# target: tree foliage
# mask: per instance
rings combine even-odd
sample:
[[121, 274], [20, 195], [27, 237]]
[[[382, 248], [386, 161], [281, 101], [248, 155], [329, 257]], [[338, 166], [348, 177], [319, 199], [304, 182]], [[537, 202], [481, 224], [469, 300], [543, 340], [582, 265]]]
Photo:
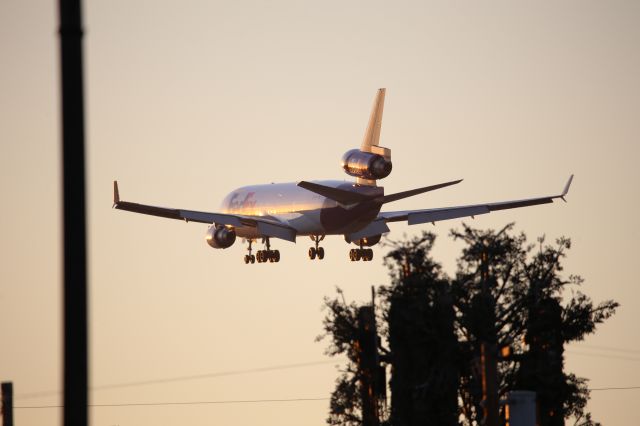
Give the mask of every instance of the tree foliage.
[[425, 233], [420, 237], [409, 241], [391, 243], [391, 249], [385, 260], [391, 272], [392, 283], [380, 289], [390, 355], [391, 373], [391, 420], [394, 425], [435, 424], [444, 426], [457, 424], [458, 350], [454, 329], [455, 314], [450, 286], [439, 265], [428, 256], [435, 242], [435, 234]]
[[[548, 426], [564, 425], [565, 419], [574, 417], [576, 426], [597, 425], [586, 410], [589, 394], [587, 380], [566, 372], [564, 366], [564, 348], [567, 343], [581, 340], [615, 312], [618, 302], [607, 301], [597, 304], [577, 289], [584, 283], [576, 274], [564, 279], [562, 262], [571, 246], [569, 238], [559, 238], [552, 244], [546, 244], [543, 236], [531, 245], [523, 233], [515, 234], [511, 224], [497, 231], [475, 229], [466, 225], [451, 232], [452, 238], [464, 243], [455, 276], [447, 277], [431, 256], [435, 235], [425, 232], [419, 237], [404, 241], [387, 242], [390, 249], [384, 260], [390, 271], [391, 283], [380, 288], [379, 317], [384, 345], [380, 346], [383, 360], [391, 366], [391, 408], [388, 423], [396, 426], [432, 424], [457, 425], [479, 425], [482, 412], [482, 393], [479, 369], [480, 342], [489, 342], [497, 347], [510, 346], [514, 355], [499, 361], [499, 394], [502, 398], [512, 389], [536, 391], [541, 425]], [[357, 355], [354, 344], [357, 339], [357, 304], [347, 303], [339, 290], [338, 297], [324, 299], [328, 312], [324, 322], [325, 337], [331, 340], [327, 353], [331, 355], [345, 354], [349, 360], [332, 395], [328, 423], [334, 425], [361, 425]]]
[[325, 298], [325, 306], [328, 311], [323, 323], [325, 334], [318, 336], [317, 341], [326, 337], [330, 338], [330, 345], [325, 352], [330, 356], [345, 355], [348, 360], [345, 368], [341, 373], [336, 382], [336, 387], [331, 396], [330, 403], [330, 412], [326, 422], [331, 425], [337, 425], [354, 426], [362, 424], [361, 407], [359, 383], [360, 378], [357, 363], [358, 354], [354, 344], [357, 340], [358, 331], [357, 322], [358, 306], [353, 302], [348, 304], [345, 300], [342, 291], [338, 288], [338, 297], [334, 299]]

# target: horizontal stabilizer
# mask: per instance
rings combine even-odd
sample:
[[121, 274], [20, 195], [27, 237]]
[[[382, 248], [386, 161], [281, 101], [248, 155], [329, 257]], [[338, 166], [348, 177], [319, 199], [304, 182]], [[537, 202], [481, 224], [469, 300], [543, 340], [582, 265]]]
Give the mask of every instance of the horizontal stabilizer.
[[423, 193], [435, 190], [442, 188], [460, 183], [463, 179], [448, 182], [410, 190], [389, 195], [381, 197], [376, 200], [383, 204], [402, 199]]
[[306, 181], [300, 181], [297, 185], [303, 188], [345, 205], [355, 204], [373, 199], [372, 197], [346, 190], [326, 186]]

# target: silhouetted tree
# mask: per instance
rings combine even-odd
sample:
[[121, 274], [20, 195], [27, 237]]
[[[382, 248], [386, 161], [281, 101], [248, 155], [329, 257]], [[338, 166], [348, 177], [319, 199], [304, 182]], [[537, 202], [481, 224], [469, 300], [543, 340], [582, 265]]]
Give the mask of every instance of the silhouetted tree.
[[[524, 235], [511, 235], [512, 224], [497, 232], [476, 230], [464, 225], [463, 232], [451, 231], [453, 238], [465, 242], [462, 253], [458, 260], [456, 276], [452, 281], [452, 291], [454, 295], [457, 314], [456, 326], [462, 352], [460, 397], [463, 423], [470, 425], [480, 422], [482, 415], [482, 392], [480, 368], [480, 346], [483, 341], [498, 347], [514, 343], [522, 332], [522, 327], [518, 325], [522, 320], [522, 296], [526, 294], [527, 283], [522, 271], [522, 265], [526, 264], [526, 239]], [[507, 389], [508, 377], [512, 376], [514, 365], [500, 362], [499, 369], [502, 381], [499, 385], [501, 397]]]
[[440, 265], [430, 257], [435, 238], [434, 234], [425, 232], [419, 237], [407, 241], [387, 243], [393, 248], [385, 257], [385, 261], [391, 272], [392, 281], [390, 285], [381, 287], [380, 292], [383, 297], [384, 317], [387, 324], [387, 339], [389, 344], [391, 369], [391, 424], [398, 426], [421, 425], [456, 425], [458, 421], [457, 402], [458, 380], [458, 347], [454, 327], [455, 316], [449, 282], [443, 275]]
[[[430, 255], [435, 238], [431, 232], [407, 241], [387, 243], [392, 248], [384, 259], [391, 272], [391, 284], [381, 287], [381, 331], [388, 344], [388, 350], [381, 344], [382, 359], [391, 364], [391, 413], [387, 424], [398, 426], [437, 424], [441, 425], [480, 424], [482, 395], [479, 367], [480, 342], [490, 342], [498, 347], [511, 346], [513, 355], [499, 362], [499, 395], [504, 396], [509, 390], [534, 390], [537, 395], [541, 426], [563, 426], [566, 418], [573, 417], [578, 426], [597, 426], [586, 409], [589, 393], [586, 380], [564, 370], [564, 344], [582, 339], [616, 311], [617, 302], [608, 301], [595, 305], [586, 295], [574, 290], [583, 280], [578, 276], [562, 277], [562, 260], [570, 246], [570, 239], [559, 238], [554, 245], [544, 245], [544, 238], [539, 239], [539, 248], [528, 243], [524, 233], [514, 234], [511, 224], [498, 231], [473, 229], [464, 224], [461, 231], [453, 230], [451, 236], [465, 243], [458, 261], [455, 278], [449, 279]], [[346, 354], [349, 361], [332, 394], [328, 424], [361, 425], [357, 359], [357, 319], [358, 305], [346, 303], [339, 290], [339, 298], [324, 300], [329, 312], [324, 322], [325, 336], [332, 338], [327, 352], [331, 355]]]
[[[467, 358], [462, 364], [473, 365], [479, 353], [479, 340], [489, 340], [500, 346], [511, 346], [516, 355], [499, 363], [501, 397], [511, 389], [532, 390], [536, 392], [539, 409], [539, 423], [544, 426], [564, 425], [565, 418], [573, 417], [587, 425], [595, 424], [585, 409], [588, 398], [587, 380], [564, 372], [564, 345], [594, 332], [597, 325], [613, 315], [619, 303], [607, 301], [595, 306], [587, 296], [579, 292], [566, 295], [564, 290], [582, 285], [582, 278], [572, 275], [566, 280], [560, 275], [563, 269], [561, 261], [570, 247], [570, 239], [560, 237], [554, 245], [543, 246], [544, 238], [539, 239], [539, 251], [533, 255], [534, 245], [528, 243], [524, 234], [513, 235], [511, 223], [498, 232], [479, 230], [463, 225], [463, 231], [452, 231], [453, 238], [464, 241], [466, 245], [458, 262], [458, 271], [453, 285], [458, 313], [458, 331], [462, 345], [470, 349], [464, 352]], [[472, 424], [479, 421], [481, 395], [478, 391], [478, 377], [470, 370], [463, 370], [462, 411], [465, 423]], [[489, 297], [481, 303], [483, 284], [488, 287]]]
[[325, 353], [331, 356], [345, 354], [348, 360], [346, 367], [336, 381], [336, 387], [331, 396], [329, 417], [326, 422], [331, 425], [337, 425], [354, 426], [362, 424], [358, 363], [358, 351], [355, 344], [358, 338], [358, 306], [354, 303], [347, 304], [342, 291], [338, 288], [338, 295], [335, 299], [325, 298], [325, 306], [329, 311], [323, 322], [325, 334], [317, 337], [317, 341], [329, 336], [331, 342]]
[[525, 271], [529, 285], [526, 303], [524, 327], [525, 331], [524, 342], [529, 346], [524, 353], [516, 374], [514, 386], [521, 389], [528, 389], [536, 391], [539, 404], [540, 423], [544, 425], [564, 425], [564, 419], [572, 415], [580, 424], [589, 425], [595, 424], [584, 410], [589, 397], [586, 379], [564, 373], [564, 345], [569, 342], [582, 340], [586, 335], [594, 332], [597, 324], [601, 323], [613, 314], [619, 303], [607, 301], [595, 306], [587, 296], [579, 292], [574, 293], [566, 304], [562, 305], [562, 290], [567, 286], [580, 286], [584, 280], [578, 276], [571, 276], [566, 281], [559, 274], [562, 270], [561, 260], [571, 245], [570, 239], [559, 238], [555, 245], [542, 247], [545, 238], [541, 238], [539, 251], [527, 265]]

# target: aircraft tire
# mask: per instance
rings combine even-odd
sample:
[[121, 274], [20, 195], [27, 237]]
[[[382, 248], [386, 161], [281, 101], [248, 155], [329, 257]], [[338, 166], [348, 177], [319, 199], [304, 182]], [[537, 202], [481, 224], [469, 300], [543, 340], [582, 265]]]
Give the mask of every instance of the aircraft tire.
[[275, 250], [274, 253], [274, 257], [273, 255], [274, 260], [276, 263], [280, 261], [280, 254], [279, 250]]
[[324, 257], [325, 252], [323, 247], [319, 247], [317, 250], [317, 256], [319, 260], [322, 260]]
[[316, 251], [315, 247], [310, 247], [308, 253], [310, 259], [313, 260], [316, 258]]

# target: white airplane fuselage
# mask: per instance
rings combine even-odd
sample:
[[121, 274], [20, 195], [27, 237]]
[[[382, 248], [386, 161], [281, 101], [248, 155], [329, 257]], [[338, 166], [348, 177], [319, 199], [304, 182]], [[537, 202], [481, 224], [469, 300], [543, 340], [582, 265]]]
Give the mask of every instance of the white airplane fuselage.
[[[225, 197], [220, 207], [221, 213], [262, 217], [266, 219], [274, 219], [295, 229], [298, 235], [327, 235], [348, 234], [358, 231], [375, 219], [381, 208], [381, 204], [373, 202], [361, 204], [352, 208], [345, 207], [336, 201], [302, 188], [296, 182], [245, 186], [234, 190]], [[363, 186], [355, 185], [351, 182], [335, 180], [312, 181], [327, 187], [347, 190], [370, 196], [380, 196], [384, 194], [383, 187]], [[235, 230], [238, 236], [244, 238], [259, 238], [257, 229], [248, 227]]]

